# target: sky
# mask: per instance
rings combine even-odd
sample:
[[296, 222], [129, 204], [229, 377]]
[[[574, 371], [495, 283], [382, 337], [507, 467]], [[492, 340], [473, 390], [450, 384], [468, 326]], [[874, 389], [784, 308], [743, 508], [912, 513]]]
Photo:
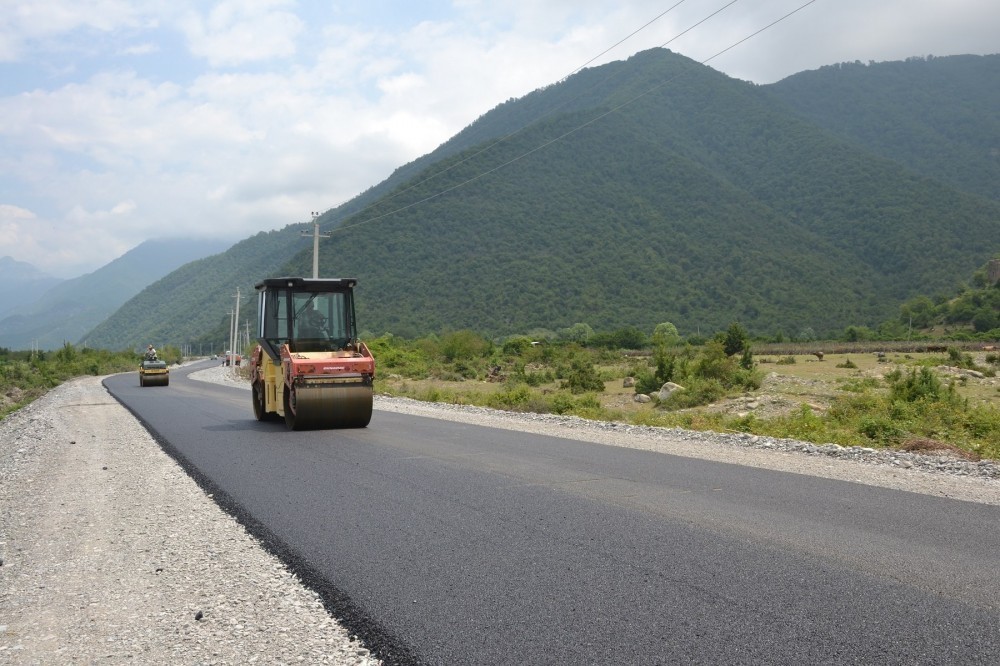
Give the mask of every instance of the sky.
[[[649, 48], [665, 47], [735, 78], [765, 84], [804, 70], [842, 62], [879, 62], [914, 57], [1000, 53], [1000, 3], [993, 0], [621, 0], [228, 0], [0, 0], [0, 253], [64, 279], [96, 270], [147, 239], [196, 236], [237, 242], [256, 233], [311, 220], [311, 212], [331, 209], [384, 180], [393, 170], [429, 152], [500, 103], [561, 80], [578, 69], [624, 59]], [[741, 41], [791, 13], [777, 24]]]

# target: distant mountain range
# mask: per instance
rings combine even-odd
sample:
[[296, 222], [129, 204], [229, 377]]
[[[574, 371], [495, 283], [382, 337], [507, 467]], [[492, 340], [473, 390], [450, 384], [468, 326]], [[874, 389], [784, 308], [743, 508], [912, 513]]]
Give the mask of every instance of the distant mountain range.
[[62, 281], [62, 279], [51, 276], [29, 263], [18, 261], [8, 256], [0, 257], [0, 279], [5, 287], [0, 292], [0, 319], [16, 307], [31, 303], [47, 290]]
[[[69, 280], [48, 279], [28, 264], [0, 259], [0, 275], [8, 275], [9, 270], [22, 280], [28, 279], [30, 284], [47, 285], [46, 289], [36, 288], [26, 297], [6, 310], [0, 321], [0, 346], [10, 349], [56, 349], [67, 343], [77, 343], [92, 329], [111, 315], [146, 286], [193, 260], [221, 252], [228, 247], [228, 242], [185, 239], [147, 241], [94, 272]], [[5, 285], [15, 278], [5, 277]], [[33, 275], [41, 276], [31, 281]]]
[[[589, 323], [597, 331], [633, 326], [650, 332], [658, 322], [672, 321], [682, 334], [711, 334], [738, 320], [754, 334], [832, 335], [851, 325], [873, 326], [895, 315], [902, 301], [917, 294], [954, 293], [955, 285], [996, 254], [1000, 245], [1000, 56], [962, 56], [825, 67], [764, 86], [736, 80], [667, 50], [654, 48], [623, 61], [581, 71], [563, 81], [496, 107], [430, 154], [398, 169], [389, 179], [319, 219], [325, 230], [335, 232], [321, 247], [321, 275], [359, 277], [358, 318], [363, 331], [413, 336], [465, 328], [496, 336]], [[253, 322], [252, 284], [267, 276], [311, 274], [311, 244], [300, 237], [311, 225], [293, 225], [240, 242], [211, 262], [195, 262], [147, 287], [86, 336], [89, 344], [118, 348], [153, 342], [223, 344], [237, 287], [244, 298], [240, 311]]]

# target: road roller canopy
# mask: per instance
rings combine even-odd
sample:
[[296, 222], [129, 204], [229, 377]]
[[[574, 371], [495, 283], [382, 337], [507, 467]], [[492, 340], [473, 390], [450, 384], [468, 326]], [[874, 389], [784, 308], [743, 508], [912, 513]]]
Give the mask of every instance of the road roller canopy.
[[353, 297], [353, 289], [358, 281], [353, 278], [318, 279], [288, 277], [264, 279], [255, 286], [258, 294], [258, 337], [263, 348], [273, 361], [278, 362], [281, 345], [288, 344], [291, 351], [338, 351], [355, 342], [357, 337]]

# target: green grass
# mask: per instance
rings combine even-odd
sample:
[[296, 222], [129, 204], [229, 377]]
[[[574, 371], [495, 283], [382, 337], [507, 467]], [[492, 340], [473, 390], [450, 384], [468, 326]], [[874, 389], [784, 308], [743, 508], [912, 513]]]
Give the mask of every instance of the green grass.
[[[131, 351], [112, 352], [85, 348], [78, 348], [66, 343], [60, 350], [35, 352], [12, 352], [6, 349], [0, 349], [0, 418], [30, 403], [68, 379], [81, 376], [98, 376], [133, 370], [137, 370], [141, 356]], [[168, 348], [160, 352], [160, 357], [169, 362], [180, 361], [179, 350]]]
[[[641, 425], [724, 432], [738, 432], [846, 446], [905, 449], [920, 441], [924, 447], [957, 448], [972, 458], [1000, 459], [1000, 396], [992, 388], [984, 398], [983, 388], [941, 378], [929, 368], [944, 364], [974, 365], [967, 356], [894, 355], [888, 360], [871, 355], [829, 355], [822, 361], [807, 355], [781, 358], [780, 362], [747, 370], [725, 361], [712, 351], [690, 350], [665, 365], [663, 357], [624, 357], [575, 347], [566, 351], [553, 344], [544, 351], [527, 347], [505, 356], [498, 347], [489, 358], [464, 359], [464, 367], [499, 367], [506, 381], [489, 382], [485, 370], [473, 377], [458, 377], [443, 360], [421, 356], [416, 373], [397, 365], [393, 371], [414, 379], [378, 380], [378, 390], [422, 400], [485, 406], [504, 410], [575, 415], [596, 420], [618, 421]], [[801, 405], [794, 411], [769, 418], [748, 414], [728, 414], [706, 408], [707, 403], [739, 395], [755, 396], [762, 367], [802, 383], [788, 386], [782, 396]], [[624, 376], [644, 377], [643, 389], [656, 385], [664, 368], [683, 369], [688, 391], [676, 393], [663, 405], [657, 400], [641, 405], [632, 401], [636, 390], [620, 388]], [[596, 387], [595, 377], [604, 383], [605, 390], [581, 390], [579, 386]], [[805, 404], [805, 400], [823, 402], [825, 409]], [[394, 361], [408, 356], [404, 351], [394, 356]]]

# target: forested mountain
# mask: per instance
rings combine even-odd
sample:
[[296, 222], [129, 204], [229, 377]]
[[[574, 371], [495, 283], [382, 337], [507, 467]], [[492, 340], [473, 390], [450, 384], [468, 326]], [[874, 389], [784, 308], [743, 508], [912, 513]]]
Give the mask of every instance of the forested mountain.
[[33, 298], [31, 302], [12, 309], [0, 321], [0, 346], [12, 349], [25, 349], [35, 346], [41, 349], [57, 349], [67, 342], [73, 343], [110, 315], [147, 285], [192, 260], [223, 251], [227, 245], [221, 242], [198, 239], [171, 239], [146, 241], [96, 271], [73, 279], [61, 281]]
[[966, 56], [911, 58], [905, 61], [873, 64], [844, 63], [794, 75], [768, 87], [772, 94], [809, 120], [839, 135], [853, 140], [879, 155], [890, 158], [919, 173], [946, 182], [958, 189], [1000, 200], [1000, 55]]
[[[359, 277], [358, 315], [361, 328], [375, 335], [387, 331], [410, 336], [464, 327], [496, 336], [585, 322], [599, 331], [634, 326], [650, 331], [659, 322], [672, 321], [682, 333], [712, 333], [737, 320], [756, 334], [842, 331], [847, 325], [872, 325], [895, 315], [901, 302], [914, 294], [948, 290], [995, 252], [1000, 222], [1000, 203], [974, 188], [959, 188], [931, 168], [919, 170], [890, 150], [874, 151], [858, 138], [828, 126], [793, 105], [795, 93], [735, 80], [667, 50], [653, 49], [621, 62], [584, 70], [562, 82], [498, 106], [429, 155], [399, 169], [392, 178], [341, 209], [322, 216], [326, 227], [341, 226], [321, 247], [321, 275]], [[254, 260], [257, 236], [235, 246], [210, 268], [197, 263], [142, 292], [90, 336], [90, 344], [117, 346], [154, 342], [188, 343], [214, 328], [216, 338], [225, 330], [237, 285], [246, 294], [259, 278], [284, 274], [311, 275], [311, 244], [298, 240], [301, 226], [271, 233], [285, 239]], [[917, 111], [881, 102], [881, 117], [906, 122]], [[965, 103], [995, 118], [990, 91]], [[983, 90], [997, 80], [990, 70], [972, 66], [969, 77], [984, 76]], [[922, 88], [933, 98], [938, 80], [931, 76]], [[822, 69], [799, 77], [826, 76]]]

